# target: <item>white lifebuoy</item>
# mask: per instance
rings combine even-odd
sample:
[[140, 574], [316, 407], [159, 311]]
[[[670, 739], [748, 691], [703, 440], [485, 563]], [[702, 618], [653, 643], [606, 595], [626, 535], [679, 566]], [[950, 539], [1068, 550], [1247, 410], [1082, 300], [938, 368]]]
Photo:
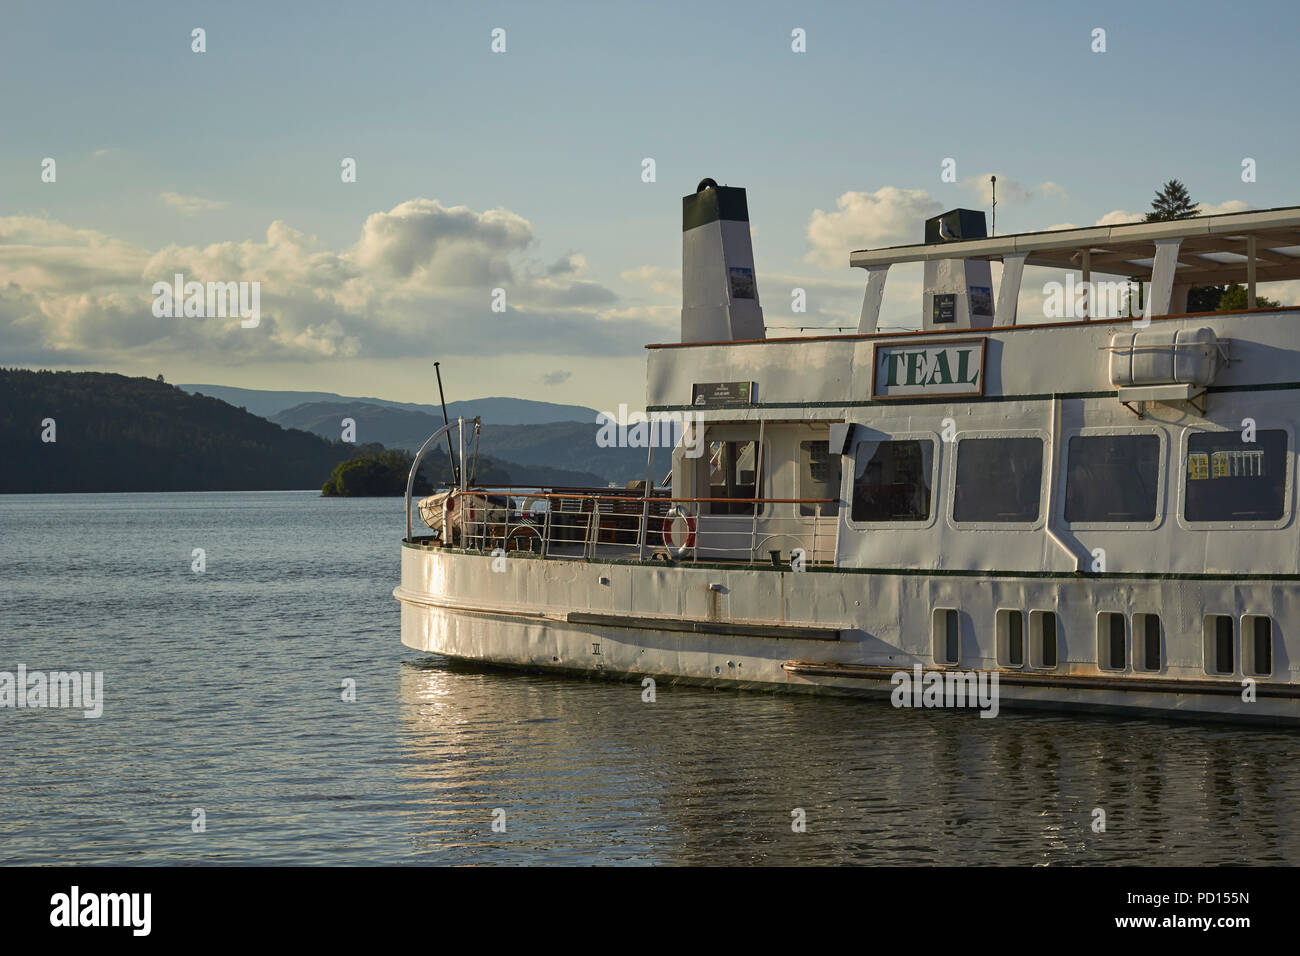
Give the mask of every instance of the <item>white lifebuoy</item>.
[[[665, 547], [678, 558], [685, 557], [695, 545], [696, 525], [695, 520], [685, 509], [675, 504], [666, 511], [663, 520], [662, 531]], [[674, 519], [679, 517], [683, 518], [687, 526], [687, 535], [682, 545], [676, 547], [672, 541], [672, 528]]]

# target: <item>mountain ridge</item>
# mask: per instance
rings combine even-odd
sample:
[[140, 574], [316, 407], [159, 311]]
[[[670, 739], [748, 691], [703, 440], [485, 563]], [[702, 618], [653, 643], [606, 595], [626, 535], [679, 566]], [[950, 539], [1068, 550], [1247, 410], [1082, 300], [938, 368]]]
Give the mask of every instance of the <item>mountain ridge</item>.
[[[0, 458], [0, 493], [35, 493], [295, 490], [320, 488], [338, 464], [366, 453], [366, 440], [343, 442], [339, 433], [322, 436], [303, 429], [289, 428], [215, 397], [192, 393], [158, 379], [99, 372], [78, 372], [0, 368], [0, 443], [6, 451]], [[481, 453], [478, 462], [482, 479], [524, 486], [538, 485], [603, 486], [602, 475], [585, 470], [499, 461]], [[433, 472], [451, 471], [446, 459], [426, 458]]]
[[[364, 404], [389, 407], [435, 415], [441, 420], [441, 405], [402, 402], [370, 397], [345, 396], [330, 392], [252, 389], [230, 386], [195, 384], [180, 384], [176, 387], [188, 392], [216, 398], [268, 419], [298, 405], [322, 402]], [[506, 425], [544, 424], [560, 421], [595, 422], [598, 411], [588, 407], [497, 396], [449, 402], [447, 408], [449, 418], [482, 416], [485, 421]]]
[[[507, 466], [572, 470], [600, 476], [602, 484], [611, 481], [619, 485], [645, 477], [647, 452], [644, 448], [599, 447], [596, 439], [601, 427], [594, 422], [568, 421], [520, 425], [496, 424], [488, 420], [480, 430], [480, 452]], [[297, 405], [269, 418], [284, 427], [308, 431], [330, 441], [341, 437], [343, 418], [352, 419], [358, 442], [376, 442], [413, 453], [443, 424], [440, 411], [436, 414], [361, 403], [320, 402]], [[660, 470], [666, 469], [670, 451], [661, 449], [656, 452]], [[474, 430], [466, 429], [466, 454], [472, 447]]]

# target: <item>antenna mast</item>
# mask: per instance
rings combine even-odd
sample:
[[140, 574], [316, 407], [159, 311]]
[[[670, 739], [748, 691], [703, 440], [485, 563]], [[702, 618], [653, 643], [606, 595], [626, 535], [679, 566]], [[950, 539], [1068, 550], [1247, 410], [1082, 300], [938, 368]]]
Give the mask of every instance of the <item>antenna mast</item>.
[[992, 191], [992, 212], [991, 235], [996, 235], [996, 175], [991, 175]]
[[[460, 484], [459, 467], [452, 447], [449, 430], [446, 435], [448, 451], [452, 467], [454, 483], [457, 488]], [[434, 363], [445, 426], [449, 423], [440, 372], [440, 362]]]

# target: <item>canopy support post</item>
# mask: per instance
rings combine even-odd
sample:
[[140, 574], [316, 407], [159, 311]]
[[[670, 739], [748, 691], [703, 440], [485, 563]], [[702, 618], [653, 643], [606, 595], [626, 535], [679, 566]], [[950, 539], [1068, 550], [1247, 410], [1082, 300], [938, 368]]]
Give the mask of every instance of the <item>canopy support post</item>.
[[858, 328], [858, 334], [869, 334], [877, 331], [885, 282], [889, 268], [889, 264], [867, 267], [868, 277]]
[[1090, 321], [1093, 317], [1093, 299], [1091, 283], [1091, 248], [1083, 248], [1081, 252], [1082, 280], [1085, 299], [1084, 319]]
[[1017, 318], [1018, 299], [1023, 276], [1026, 254], [1003, 256], [1003, 267], [995, 310], [994, 327], [1015, 326]]
[[1251, 233], [1247, 238], [1247, 308], [1252, 309], [1256, 308], [1256, 276], [1257, 236]]
[[1170, 306], [1182, 238], [1155, 240], [1155, 252], [1149, 296], [1150, 307], [1149, 316], [1170, 315]]

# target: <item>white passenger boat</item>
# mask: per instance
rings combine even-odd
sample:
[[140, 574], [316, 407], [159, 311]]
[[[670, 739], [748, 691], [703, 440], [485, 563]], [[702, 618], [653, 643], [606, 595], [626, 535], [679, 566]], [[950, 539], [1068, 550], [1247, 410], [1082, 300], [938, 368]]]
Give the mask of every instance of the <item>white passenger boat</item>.
[[[400, 587], [402, 641], [420, 651], [513, 667], [752, 688], [891, 695], [896, 704], [944, 703], [965, 678], [995, 676], [1000, 705], [1300, 722], [1300, 526], [1296, 512], [1296, 431], [1300, 421], [1300, 316], [1295, 308], [1253, 309], [1256, 282], [1300, 278], [1300, 207], [1159, 222], [987, 237], [982, 214], [958, 209], [930, 221], [923, 244], [853, 252], [849, 263], [867, 271], [866, 293], [857, 334], [768, 338], [755, 282], [745, 191], [705, 182], [683, 201], [682, 342], [648, 346], [647, 411], [686, 419], [677, 447], [648, 453], [647, 480], [628, 489], [458, 488], [445, 498], [498, 502], [476, 524], [463, 509], [458, 535], [414, 534], [409, 490]], [[1062, 320], [1017, 321], [1024, 266], [1073, 270], [1091, 295]], [[925, 283], [919, 332], [885, 333], [876, 328], [889, 267], [924, 262]], [[1252, 309], [1196, 314], [1185, 311], [1191, 286], [1244, 282]], [[1108, 296], [1118, 285], [1092, 283], [1102, 274], [1145, 284], [1140, 313]], [[671, 454], [671, 485], [656, 481]], [[995, 296], [990, 262], [1003, 265]]]

